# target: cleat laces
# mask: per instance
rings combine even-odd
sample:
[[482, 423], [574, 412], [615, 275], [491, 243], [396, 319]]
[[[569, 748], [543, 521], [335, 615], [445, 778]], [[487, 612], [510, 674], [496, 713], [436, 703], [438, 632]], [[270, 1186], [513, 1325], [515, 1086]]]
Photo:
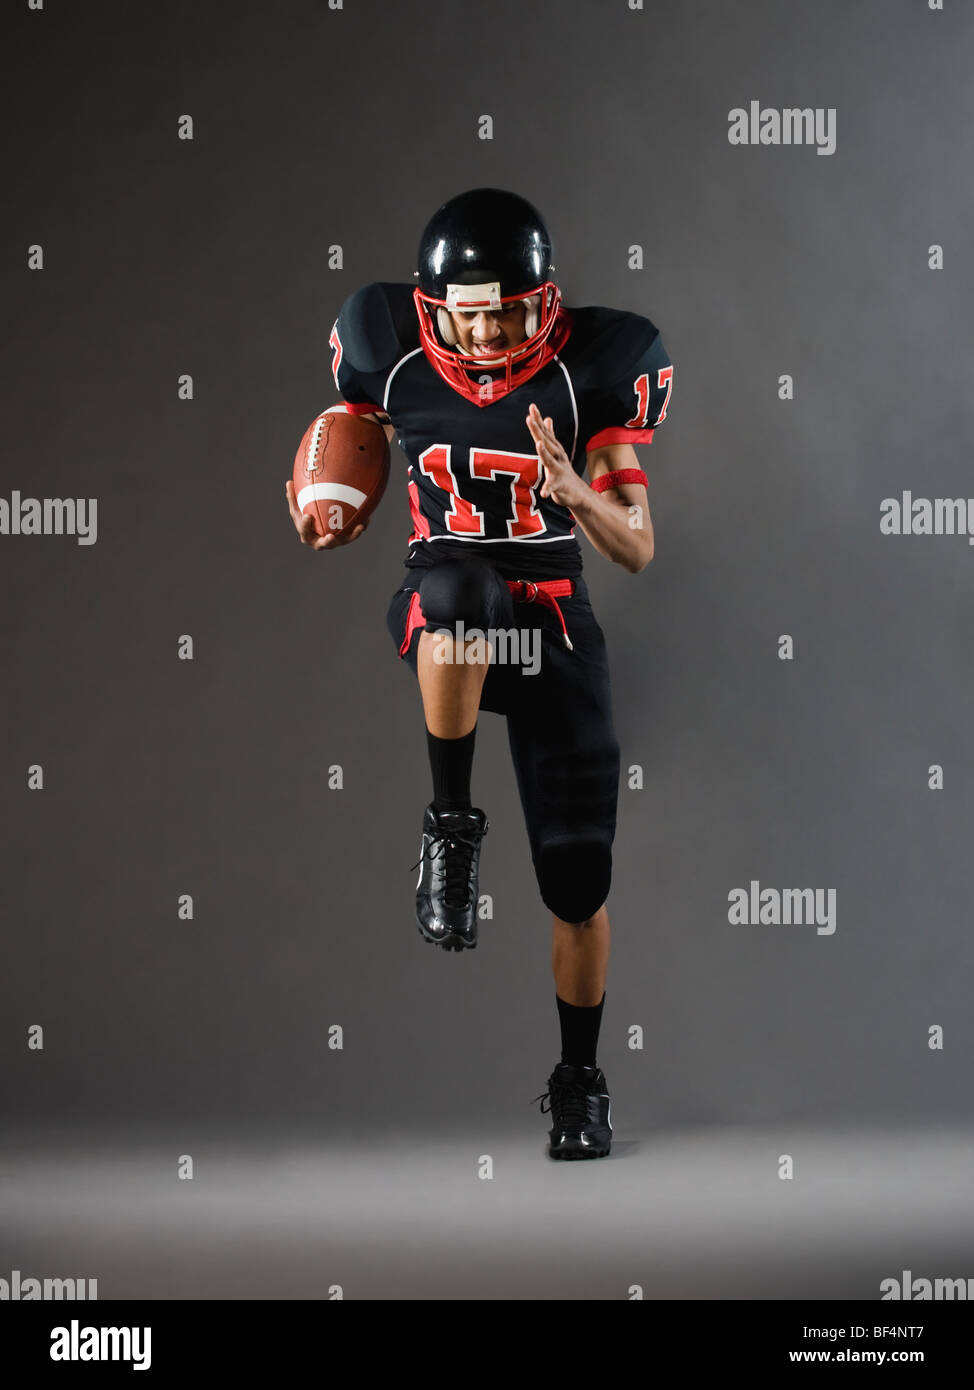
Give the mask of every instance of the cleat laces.
[[[551, 1113], [555, 1106], [558, 1110], [558, 1122], [567, 1125], [578, 1123], [584, 1126], [588, 1121], [587, 1090], [582, 1083], [549, 1082], [549, 1090], [532, 1101], [541, 1101], [540, 1110], [542, 1114]], [[550, 1103], [547, 1111], [544, 1105], [544, 1099], [549, 1099]]]
[[[471, 898], [470, 873], [472, 858], [481, 838], [478, 833], [450, 830], [432, 834], [433, 844], [426, 854], [430, 862], [444, 857], [444, 903], [452, 909], [463, 910], [470, 905]], [[411, 868], [416, 869], [422, 862], [422, 857]]]

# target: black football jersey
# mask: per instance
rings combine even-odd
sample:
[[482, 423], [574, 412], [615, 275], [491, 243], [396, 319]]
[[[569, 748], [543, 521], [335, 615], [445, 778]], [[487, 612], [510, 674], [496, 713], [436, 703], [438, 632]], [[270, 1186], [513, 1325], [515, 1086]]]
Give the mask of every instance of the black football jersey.
[[421, 346], [412, 285], [376, 282], [359, 289], [345, 301], [330, 335], [333, 375], [340, 393], [354, 413], [386, 412], [408, 461], [408, 491], [412, 524], [406, 566], [429, 565], [440, 559], [484, 554], [506, 579], [540, 579], [577, 576], [583, 568], [572, 512], [539, 493], [545, 475], [525, 419], [532, 402], [552, 424], [577, 474], [584, 475], [587, 451], [606, 443], [648, 443], [667, 411], [674, 371], [655, 327], [645, 316], [599, 307], [565, 309], [571, 329], [554, 358], [525, 382], [494, 399], [490, 371], [471, 375], [471, 399], [440, 377]]

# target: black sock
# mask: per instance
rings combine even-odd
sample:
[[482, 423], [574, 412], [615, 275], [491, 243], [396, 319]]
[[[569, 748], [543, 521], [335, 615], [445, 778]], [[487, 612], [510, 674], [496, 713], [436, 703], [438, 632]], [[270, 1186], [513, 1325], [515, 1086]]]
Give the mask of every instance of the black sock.
[[555, 994], [560, 1021], [562, 1044], [561, 1062], [577, 1066], [596, 1066], [596, 1051], [605, 996], [604, 992], [600, 1003], [594, 1006], [576, 1006], [568, 1003]]
[[433, 785], [433, 804], [437, 811], [462, 811], [471, 809], [470, 783], [475, 740], [477, 728], [476, 724], [466, 735], [453, 739], [444, 739], [433, 735], [427, 727], [427, 738]]

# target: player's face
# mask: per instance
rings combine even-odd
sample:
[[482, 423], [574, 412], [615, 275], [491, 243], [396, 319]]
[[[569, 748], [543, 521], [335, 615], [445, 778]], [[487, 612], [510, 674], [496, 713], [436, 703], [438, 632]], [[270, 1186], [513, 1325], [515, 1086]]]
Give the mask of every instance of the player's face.
[[515, 347], [525, 341], [525, 304], [522, 299], [501, 304], [500, 309], [495, 311], [452, 311], [451, 316], [458, 338], [458, 348], [467, 355], [489, 358]]

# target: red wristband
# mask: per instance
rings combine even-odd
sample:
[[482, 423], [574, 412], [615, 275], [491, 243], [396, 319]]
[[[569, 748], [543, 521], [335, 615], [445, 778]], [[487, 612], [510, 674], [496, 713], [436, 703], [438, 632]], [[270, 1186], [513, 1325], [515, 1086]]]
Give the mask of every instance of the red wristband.
[[593, 479], [590, 485], [594, 491], [601, 492], [625, 483], [640, 484], [648, 488], [648, 478], [643, 470], [636, 468], [626, 468], [605, 473]]

